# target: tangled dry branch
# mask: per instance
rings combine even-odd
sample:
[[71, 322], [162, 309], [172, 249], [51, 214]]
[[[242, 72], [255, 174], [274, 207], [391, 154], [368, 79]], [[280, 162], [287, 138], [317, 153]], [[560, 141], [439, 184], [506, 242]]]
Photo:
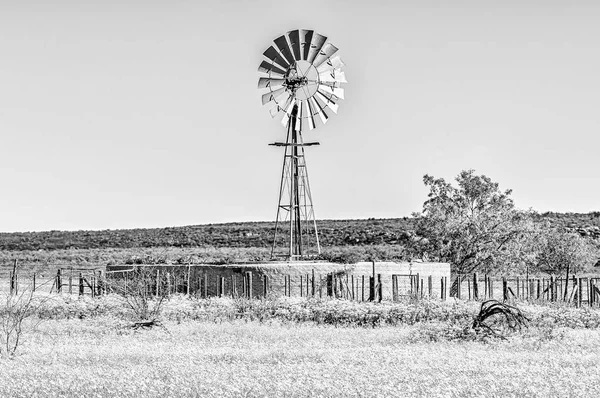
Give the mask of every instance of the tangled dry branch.
[[488, 300], [482, 303], [480, 311], [475, 317], [472, 326], [475, 331], [485, 333], [494, 337], [505, 338], [506, 334], [519, 331], [524, 327], [527, 327], [530, 320], [516, 307], [494, 300]]

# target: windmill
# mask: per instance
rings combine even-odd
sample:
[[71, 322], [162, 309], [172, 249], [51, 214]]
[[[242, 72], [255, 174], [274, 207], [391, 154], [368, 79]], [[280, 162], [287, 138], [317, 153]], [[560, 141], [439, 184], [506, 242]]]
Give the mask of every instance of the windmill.
[[344, 98], [344, 92], [340, 85], [347, 82], [342, 68], [344, 64], [337, 55], [338, 48], [329, 42], [326, 37], [311, 30], [292, 30], [275, 39], [273, 44], [263, 54], [264, 58], [258, 69], [261, 75], [258, 82], [258, 88], [263, 90], [262, 103], [267, 106], [272, 117], [279, 119], [287, 131], [286, 142], [276, 142], [269, 145], [284, 147], [284, 155], [274, 237], [271, 253], [273, 259], [279, 237], [286, 238], [288, 249], [285, 255], [290, 260], [303, 259], [320, 253], [320, 248], [313, 204], [305, 158], [305, 148], [320, 144], [316, 142], [304, 142], [302, 135], [303, 130], [316, 128], [318, 124], [326, 124], [330, 111], [337, 113], [339, 100]]

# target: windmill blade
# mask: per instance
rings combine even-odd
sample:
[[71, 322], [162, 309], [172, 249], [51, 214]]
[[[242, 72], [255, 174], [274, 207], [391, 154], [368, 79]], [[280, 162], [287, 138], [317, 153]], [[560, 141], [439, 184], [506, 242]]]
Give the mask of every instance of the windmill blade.
[[269, 91], [268, 93], [262, 95], [262, 104], [264, 105], [271, 101], [275, 100], [281, 96], [286, 93], [286, 89], [287, 88], [283, 87], [273, 91]]
[[269, 75], [270, 76], [283, 78], [285, 74], [285, 71], [277, 67], [273, 64], [269, 63], [265, 61], [262, 61], [258, 69], [258, 71]]
[[327, 97], [325, 93], [318, 91], [315, 95], [316, 99], [324, 102], [328, 108], [332, 110], [333, 112], [337, 114], [337, 113], [339, 106], [331, 97]]
[[320, 104], [318, 100], [313, 96], [308, 100], [311, 101], [311, 106], [315, 113], [315, 114], [319, 115], [320, 118], [323, 124], [325, 124], [329, 118], [325, 110], [325, 104]]
[[305, 99], [302, 103], [304, 108], [303, 113], [305, 119], [306, 117], [309, 126], [309, 130], [312, 130], [316, 128], [315, 123], [314, 116], [310, 101]]
[[274, 40], [274, 41], [281, 54], [285, 57], [289, 64], [292, 64], [295, 60], [290, 48], [290, 47], [285, 35], [283, 35]]
[[274, 106], [269, 111], [272, 117], [274, 118], [280, 113], [285, 113], [286, 109], [290, 103], [293, 103], [293, 99], [291, 95], [288, 94], [287, 97], [283, 97], [278, 100], [277, 101], [272, 103]]
[[341, 87], [341, 83], [336, 81], [326, 82], [328, 81], [319, 81], [318, 84], [321, 85], [327, 86], [333, 88], [339, 88]]
[[338, 99], [344, 99], [344, 89], [340, 88], [331, 87], [327, 85], [323, 84], [319, 85], [318, 91], [321, 91], [333, 96]]
[[321, 49], [313, 62], [313, 65], [318, 68], [318, 67], [335, 53], [338, 51], [338, 48], [334, 46], [334, 45], [330, 43], [325, 43]]
[[319, 52], [326, 41], [327, 39], [328, 38], [317, 33], [313, 33], [313, 36], [309, 51], [306, 60], [312, 64], [315, 58]]
[[299, 34], [299, 30], [295, 30], [287, 33], [294, 57], [296, 61], [301, 60], [300, 39]]
[[300, 30], [300, 44], [302, 60], [307, 60], [312, 40], [313, 35], [313, 31], [311, 30]]
[[327, 71], [324, 72], [319, 74], [319, 80], [322, 82], [332, 82], [347, 83], [347, 81], [345, 77], [345, 73], [339, 69], [336, 69]]
[[336, 57], [329, 58], [318, 67], [317, 69], [319, 73], [322, 73], [328, 70], [335, 69], [339, 69], [346, 65], [343, 62], [340, 58], [341, 57], [336, 56]]
[[296, 103], [298, 107], [298, 109], [296, 113], [295, 130], [297, 131], [301, 131], [302, 129], [302, 112], [301, 101], [297, 99]]
[[277, 64], [278, 64], [281, 69], [287, 69], [289, 66], [289, 64], [273, 46], [270, 46], [263, 54], [264, 56], [273, 62]]
[[282, 86], [285, 81], [285, 79], [274, 79], [266, 78], [262, 77], [264, 78], [259, 78], [258, 87], [259, 88], [271, 88], [275, 87]]
[[283, 118], [282, 123], [286, 128], [290, 122], [292, 115], [293, 105], [294, 107], [295, 103], [291, 95], [284, 109], [285, 114]]

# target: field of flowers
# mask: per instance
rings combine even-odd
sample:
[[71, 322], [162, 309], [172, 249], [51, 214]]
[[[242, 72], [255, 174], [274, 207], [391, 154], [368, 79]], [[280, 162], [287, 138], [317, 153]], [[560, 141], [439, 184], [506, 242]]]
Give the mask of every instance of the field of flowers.
[[273, 300], [190, 299], [178, 295], [166, 302], [162, 312], [163, 327], [135, 330], [129, 327], [136, 316], [117, 295], [96, 299], [65, 296], [46, 298], [27, 322], [42, 322], [26, 333], [15, 359], [0, 359], [0, 397], [65, 396], [123, 397], [256, 396], [324, 397], [450, 396], [462, 397], [477, 396], [599, 396], [597, 360], [600, 356], [600, 311], [556, 306], [523, 305], [522, 309], [531, 320], [530, 328], [505, 340], [475, 339], [465, 335], [463, 330], [478, 310], [477, 303], [423, 301], [371, 304], [334, 300], [281, 299]]

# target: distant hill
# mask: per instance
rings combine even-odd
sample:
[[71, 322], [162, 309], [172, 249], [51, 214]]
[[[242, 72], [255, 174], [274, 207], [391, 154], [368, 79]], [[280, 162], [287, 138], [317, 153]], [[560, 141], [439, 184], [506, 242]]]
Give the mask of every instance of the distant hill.
[[[0, 250], [5, 251], [75, 249], [130, 248], [170, 247], [253, 247], [262, 248], [269, 247], [272, 241], [275, 222], [245, 222], [239, 223], [213, 224], [164, 228], [88, 231], [61, 231], [0, 233]], [[321, 220], [317, 222], [320, 234], [319, 238], [323, 246], [393, 245], [401, 242], [408, 238], [408, 231], [413, 230], [414, 222], [412, 218], [405, 217], [393, 219], [329, 220]], [[549, 212], [538, 215], [538, 221], [546, 221], [555, 226], [595, 239], [600, 239], [600, 212], [582, 214], [578, 213], [558, 213]]]
[[[8, 251], [71, 249], [134, 248], [167, 247], [249, 247], [265, 248], [271, 246], [275, 222], [246, 222], [242, 223], [212, 224], [191, 226], [144, 229], [86, 231], [63, 231], [0, 233], [0, 250]], [[327, 246], [340, 246], [386, 244], [396, 244], [407, 237], [407, 231], [412, 229], [412, 219], [408, 218], [394, 219], [334, 220], [318, 220], [320, 243]]]

